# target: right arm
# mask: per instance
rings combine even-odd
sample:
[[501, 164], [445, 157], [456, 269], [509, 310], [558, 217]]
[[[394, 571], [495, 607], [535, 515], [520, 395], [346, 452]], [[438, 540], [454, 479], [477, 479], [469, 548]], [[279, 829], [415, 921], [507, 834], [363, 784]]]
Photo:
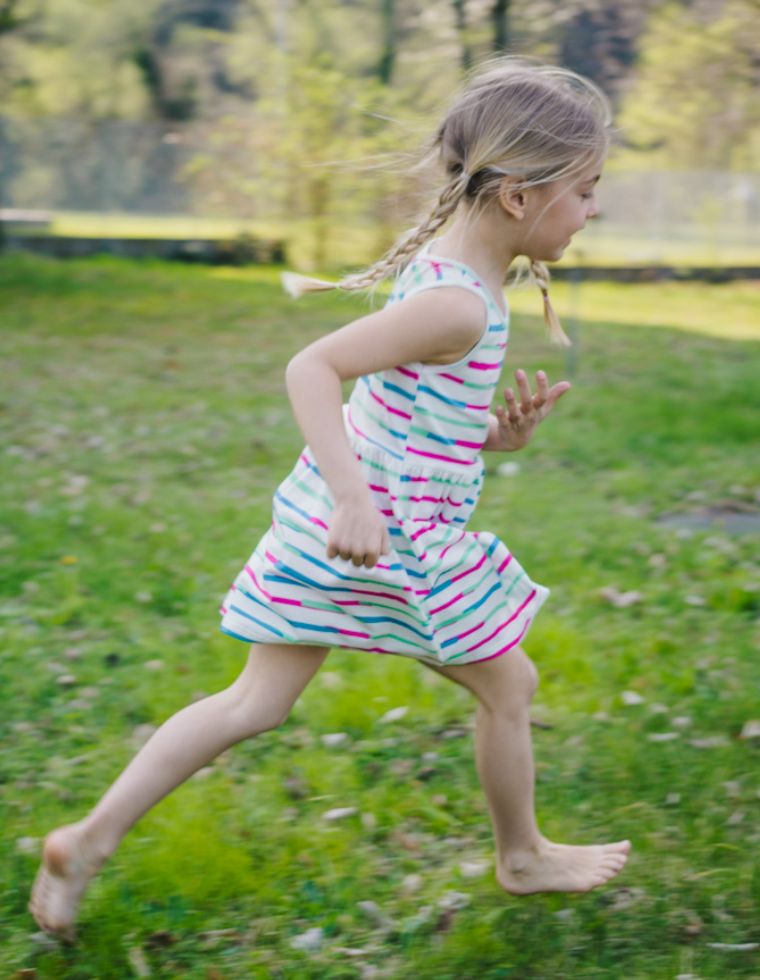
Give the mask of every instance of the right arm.
[[374, 566], [379, 555], [390, 550], [384, 520], [375, 508], [359, 464], [347, 438], [343, 421], [341, 382], [410, 362], [452, 363], [466, 354], [477, 342], [485, 330], [485, 308], [482, 300], [470, 292], [455, 287], [436, 287], [358, 319], [308, 346], [292, 358], [286, 369], [286, 384], [296, 420], [336, 503], [328, 535], [327, 556], [351, 559], [355, 565]]

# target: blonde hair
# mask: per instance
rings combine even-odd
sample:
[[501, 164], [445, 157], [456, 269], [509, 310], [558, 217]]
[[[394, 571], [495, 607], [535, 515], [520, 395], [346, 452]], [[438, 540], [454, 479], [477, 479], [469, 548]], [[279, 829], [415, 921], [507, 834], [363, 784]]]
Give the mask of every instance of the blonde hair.
[[[603, 161], [609, 146], [612, 113], [608, 99], [593, 82], [567, 69], [535, 63], [526, 58], [504, 57], [489, 61], [471, 74], [468, 84], [454, 101], [426, 149], [423, 161], [436, 154], [448, 179], [431, 211], [420, 223], [402, 236], [380, 260], [364, 270], [333, 283], [289, 273], [282, 274], [285, 287], [293, 296], [324, 289], [363, 290], [396, 272], [452, 217], [462, 203], [475, 211], [483, 207], [496, 195], [506, 174], [516, 178], [514, 186], [520, 189], [543, 185], [578, 174], [595, 161]], [[569, 343], [548, 297], [549, 272], [544, 263], [533, 260], [529, 269], [544, 298], [544, 318], [553, 340], [566, 347]]]

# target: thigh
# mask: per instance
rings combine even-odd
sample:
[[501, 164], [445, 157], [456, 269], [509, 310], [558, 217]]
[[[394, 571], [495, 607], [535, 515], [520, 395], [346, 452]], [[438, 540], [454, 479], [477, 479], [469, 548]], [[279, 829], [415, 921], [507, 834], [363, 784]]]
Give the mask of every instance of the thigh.
[[246, 664], [241, 673], [229, 688], [243, 700], [257, 706], [264, 704], [274, 714], [284, 720], [292, 706], [323, 663], [329, 652], [329, 647], [294, 644], [272, 644], [256, 643], [251, 646]]
[[497, 710], [508, 704], [516, 702], [523, 704], [534, 695], [538, 681], [538, 673], [533, 662], [519, 646], [498, 657], [473, 663], [456, 666], [435, 666], [425, 663], [430, 669], [470, 690], [487, 707]]

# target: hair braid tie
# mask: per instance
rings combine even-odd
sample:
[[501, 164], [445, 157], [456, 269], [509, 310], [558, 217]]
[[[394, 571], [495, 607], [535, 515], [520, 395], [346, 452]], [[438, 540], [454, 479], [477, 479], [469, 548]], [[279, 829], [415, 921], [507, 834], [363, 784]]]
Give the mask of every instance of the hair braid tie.
[[531, 272], [543, 296], [544, 320], [549, 329], [550, 339], [561, 347], [571, 347], [571, 341], [564, 331], [550, 300], [548, 291], [550, 276], [548, 268], [541, 262], [535, 260], [530, 263]]

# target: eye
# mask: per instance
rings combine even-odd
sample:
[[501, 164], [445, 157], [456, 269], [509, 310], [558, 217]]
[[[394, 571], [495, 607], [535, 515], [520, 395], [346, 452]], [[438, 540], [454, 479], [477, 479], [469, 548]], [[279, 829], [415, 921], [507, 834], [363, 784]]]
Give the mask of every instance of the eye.
[[582, 193], [581, 196], [584, 199], [589, 199], [593, 197], [593, 192], [585, 192], [587, 193]]

